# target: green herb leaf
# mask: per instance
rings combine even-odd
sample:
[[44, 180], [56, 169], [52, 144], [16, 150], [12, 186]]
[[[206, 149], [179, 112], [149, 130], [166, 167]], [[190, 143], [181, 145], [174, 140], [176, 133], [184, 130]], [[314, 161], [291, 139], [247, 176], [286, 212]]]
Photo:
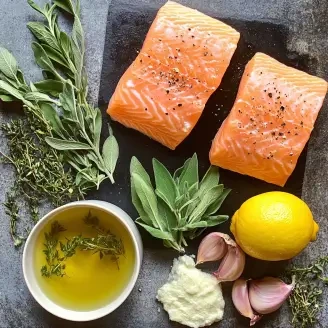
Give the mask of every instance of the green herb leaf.
[[35, 10], [42, 14], [43, 15], [45, 15], [43, 9], [42, 9], [32, 0], [27, 0], [28, 4]]
[[16, 76], [18, 69], [17, 61], [14, 57], [7, 49], [0, 47], [0, 71], [4, 74], [9, 78], [13, 80], [16, 80]]
[[105, 165], [109, 172], [113, 173], [115, 170], [117, 162], [119, 155], [119, 147], [116, 139], [112, 133], [113, 132], [110, 132], [110, 136], [105, 140], [103, 147], [103, 156]]
[[209, 190], [215, 186], [219, 183], [219, 172], [218, 167], [212, 166], [210, 166], [210, 167], [203, 178], [200, 184], [199, 193], [201, 195], [205, 192]]
[[25, 95], [25, 99], [30, 101], [37, 102], [43, 102], [54, 103], [58, 104], [59, 103], [55, 100], [51, 98], [47, 95], [43, 93], [37, 92], [39, 91], [33, 91], [35, 92], [30, 92]]
[[59, 136], [64, 137], [64, 134], [65, 130], [60, 119], [59, 118], [58, 114], [51, 104], [43, 103], [41, 106], [42, 113], [44, 117], [49, 123], [51, 127], [56, 133]]
[[173, 241], [174, 241], [174, 239], [171, 233], [165, 231], [159, 230], [161, 229], [154, 228], [141, 222], [140, 223], [140, 219], [137, 219], [136, 222], [138, 224], [141, 226], [154, 237], [158, 239]]
[[48, 45], [47, 49], [49, 49], [49, 47], [54, 49], [59, 50], [58, 47], [57, 42], [55, 38], [51, 33], [49, 29], [42, 23], [38, 22], [30, 22], [26, 25], [36, 38], [42, 45], [45, 50], [46, 45], [47, 47]]
[[[219, 209], [224, 201], [231, 191], [231, 189], [224, 189], [221, 194], [207, 209], [205, 213], [205, 215], [211, 215], [216, 213]], [[222, 186], [223, 189], [223, 185], [219, 185]]]
[[59, 96], [60, 101], [63, 108], [70, 116], [72, 119], [78, 122], [78, 118], [76, 104], [75, 95], [73, 87], [71, 81], [67, 81], [64, 85], [63, 93]]
[[166, 202], [161, 199], [158, 199], [158, 208], [159, 214], [164, 222], [165, 222], [165, 226], [166, 230], [172, 232], [178, 225], [177, 219], [175, 214], [167, 204]]
[[147, 184], [140, 176], [134, 173], [132, 176], [136, 192], [139, 198], [143, 208], [145, 212], [152, 222], [154, 227], [163, 230], [163, 225], [159, 217], [158, 209], [157, 205], [157, 201], [155, 193], [152, 187]]
[[132, 157], [130, 165], [130, 172], [131, 176], [134, 174], [136, 174], [140, 176], [143, 180], [145, 182], [151, 187], [152, 186], [150, 178], [148, 174], [142, 165], [136, 157]]
[[60, 34], [60, 44], [62, 49], [64, 53], [69, 54], [70, 54], [71, 50], [71, 42], [69, 37], [65, 32], [61, 31]]
[[74, 14], [74, 8], [72, 2], [69, 0], [54, 0], [53, 3], [60, 8], [71, 14]]
[[46, 77], [49, 78], [55, 78], [60, 80], [62, 79], [57, 72], [46, 52], [42, 46], [38, 43], [33, 41], [32, 45], [32, 49], [34, 53], [35, 59], [38, 65], [43, 69], [50, 72], [52, 75], [52, 77]]
[[66, 151], [69, 150], [88, 150], [92, 148], [87, 144], [80, 142], [69, 140], [64, 140], [56, 138], [48, 137], [45, 140], [50, 146], [58, 150]]
[[190, 160], [186, 161], [183, 167], [179, 176], [178, 175], [180, 190], [184, 190], [182, 189], [184, 188], [186, 181], [190, 187], [191, 186], [196, 183], [199, 182], [198, 171], [198, 161], [197, 154], [194, 154]]
[[5, 102], [11, 102], [16, 100], [15, 98], [9, 95], [4, 95], [6, 94], [1, 95], [0, 93], [0, 99]]
[[191, 214], [189, 219], [189, 223], [193, 223], [199, 221], [209, 207], [211, 205], [219, 198], [222, 193], [223, 189], [223, 185], [219, 185], [214, 187], [205, 193], [201, 198], [199, 203], [195, 209]]
[[6, 92], [10, 95], [14, 97], [18, 100], [24, 101], [25, 100], [22, 94], [16, 89], [6, 82], [0, 80], [0, 89], [5, 91]]
[[46, 52], [49, 58], [54, 62], [68, 68], [69, 70], [69, 64], [66, 59], [64, 55], [62, 54], [57, 50], [47, 45], [43, 45], [43, 48]]
[[177, 188], [173, 179], [171, 175], [164, 165], [157, 160], [153, 158], [153, 167], [156, 185], [156, 192], [157, 194], [163, 196], [161, 197], [170, 207], [170, 208], [174, 209], [175, 205], [176, 193], [176, 188]]
[[97, 108], [96, 110], [95, 108], [96, 113], [94, 116], [94, 123], [93, 121], [94, 129], [93, 127], [94, 141], [95, 147], [99, 148], [101, 132], [102, 128], [102, 116], [101, 112], [99, 108]]
[[49, 94], [54, 97], [58, 97], [59, 94], [63, 92], [63, 89], [64, 85], [61, 81], [53, 80], [49, 79], [51, 80], [45, 80], [38, 82], [34, 83], [34, 85], [40, 92]]

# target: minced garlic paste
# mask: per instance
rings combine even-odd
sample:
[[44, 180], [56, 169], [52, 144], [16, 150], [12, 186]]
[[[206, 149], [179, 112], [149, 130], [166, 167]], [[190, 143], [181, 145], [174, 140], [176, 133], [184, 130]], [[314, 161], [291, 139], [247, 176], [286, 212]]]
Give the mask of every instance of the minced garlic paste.
[[223, 316], [225, 303], [222, 294], [221, 286], [215, 277], [196, 268], [193, 258], [186, 255], [174, 260], [173, 267], [169, 277], [168, 282], [159, 289], [157, 295], [157, 299], [163, 303], [164, 309], [168, 312], [170, 320], [178, 322], [187, 326], [195, 328], [208, 326], [222, 319]]

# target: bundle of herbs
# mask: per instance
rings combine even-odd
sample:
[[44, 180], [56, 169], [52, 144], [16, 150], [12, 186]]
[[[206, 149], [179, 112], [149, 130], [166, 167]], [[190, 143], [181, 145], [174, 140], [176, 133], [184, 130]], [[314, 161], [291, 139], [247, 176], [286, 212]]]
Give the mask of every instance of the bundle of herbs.
[[328, 257], [320, 257], [307, 266], [293, 266], [286, 272], [287, 279], [291, 280], [295, 279], [295, 287], [289, 299], [289, 303], [292, 314], [292, 325], [296, 328], [305, 328], [312, 327], [318, 323], [320, 327], [319, 316], [320, 318], [320, 312], [324, 306], [323, 299], [323, 294], [328, 282], [328, 277], [326, 276], [328, 267]]
[[165, 246], [173, 248], [180, 252], [184, 252], [184, 246], [188, 246], [186, 239], [192, 239], [200, 235], [206, 228], [216, 226], [228, 220], [228, 215], [218, 215], [217, 213], [230, 191], [230, 189], [225, 189], [223, 184], [219, 184], [219, 173], [217, 167], [210, 167], [201, 181], [199, 181], [198, 162], [196, 153], [192, 158], [188, 159], [172, 176], [162, 163], [155, 159], [153, 161], [153, 167], [156, 187], [154, 190], [149, 176], [141, 164], [136, 158], [132, 158], [130, 169], [131, 173], [131, 187], [132, 201], [140, 216], [136, 221], [141, 226], [147, 230], [154, 237], [163, 240]]
[[[44, 80], [28, 84], [13, 55], [6, 49], [0, 47], [0, 99], [4, 102], [21, 101], [25, 115], [24, 119], [17, 119], [3, 125], [2, 128], [8, 140], [9, 154], [2, 154], [4, 161], [13, 165], [16, 171], [16, 180], [12, 191], [7, 196], [7, 214], [11, 217], [12, 235], [16, 246], [21, 245], [21, 239], [16, 232], [16, 223], [18, 219], [17, 207], [14, 203], [17, 195], [23, 196], [28, 202], [33, 220], [37, 221], [38, 206], [42, 200], [46, 200], [57, 206], [69, 200], [81, 198], [90, 188], [98, 188], [101, 183], [108, 178], [114, 184], [113, 175], [119, 154], [118, 143], [109, 128], [110, 135], [105, 141], [101, 151], [100, 140], [102, 125], [101, 112], [87, 101], [88, 83], [84, 66], [85, 48], [84, 32], [80, 20], [80, 0], [58, 0], [41, 8], [33, 0], [28, 0], [29, 5], [43, 16], [45, 22], [30, 22], [28, 27], [38, 41], [32, 44], [36, 62], [42, 69]], [[57, 21], [58, 9], [62, 10], [71, 15], [74, 20], [71, 36], [60, 29]]]

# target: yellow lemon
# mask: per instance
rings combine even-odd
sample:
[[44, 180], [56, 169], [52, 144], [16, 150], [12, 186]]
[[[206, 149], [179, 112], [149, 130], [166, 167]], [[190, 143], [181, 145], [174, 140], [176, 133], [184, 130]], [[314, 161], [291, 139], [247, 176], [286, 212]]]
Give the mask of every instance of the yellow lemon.
[[282, 192], [268, 192], [251, 198], [242, 204], [239, 210], [233, 216], [230, 229], [235, 237], [236, 241], [244, 251], [246, 253], [251, 256], [262, 260], [273, 261], [285, 260], [294, 257], [306, 247], [310, 241], [314, 241], [319, 228], [318, 224], [313, 220], [313, 216], [307, 204], [294, 195]]

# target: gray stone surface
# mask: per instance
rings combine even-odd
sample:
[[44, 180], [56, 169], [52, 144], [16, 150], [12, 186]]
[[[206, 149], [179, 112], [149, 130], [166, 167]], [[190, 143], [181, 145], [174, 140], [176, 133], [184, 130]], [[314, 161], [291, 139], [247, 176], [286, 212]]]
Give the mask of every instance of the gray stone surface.
[[[19, 328], [74, 327], [151, 328], [178, 327], [168, 322], [167, 317], [160, 306], [155, 300], [156, 291], [166, 279], [174, 253], [160, 250], [146, 251], [142, 272], [135, 289], [124, 305], [113, 314], [99, 321], [83, 324], [67, 322], [56, 318], [44, 311], [31, 297], [24, 283], [21, 270], [21, 252], [13, 249], [8, 232], [8, 222], [2, 207], [0, 207], [0, 328]], [[222, 17], [241, 19], [279, 22], [288, 26], [291, 32], [288, 47], [296, 52], [313, 56], [316, 63], [312, 68], [312, 72], [328, 79], [328, 25], [326, 21], [328, 10], [327, 0], [282, 0], [278, 1], [274, 0], [203, 0], [201, 5], [208, 4], [208, 13], [213, 8], [220, 8]], [[327, 253], [327, 240], [328, 226], [326, 217], [328, 200], [327, 186], [328, 156], [328, 125], [328, 113], [326, 105], [320, 115], [309, 146], [303, 196], [309, 204], [321, 226], [318, 241], [306, 250], [297, 260], [302, 261]], [[23, 0], [0, 0], [0, 44], [12, 51], [18, 59], [20, 65], [29, 79], [36, 80], [41, 77], [40, 71], [34, 63], [30, 44], [32, 38], [25, 26], [28, 21], [35, 19], [35, 15]], [[83, 23], [87, 32], [87, 64], [90, 80], [91, 100], [96, 102], [99, 86], [108, 4], [125, 3], [120, 0], [82, 0], [83, 16]], [[5, 194], [13, 182], [13, 172], [8, 166], [0, 165], [0, 203], [4, 202]], [[227, 296], [228, 304], [225, 319], [220, 326], [225, 328], [246, 327], [244, 321], [240, 321]], [[270, 317], [270, 321], [259, 323], [258, 327], [289, 327], [286, 308], [279, 313]], [[201, 0], [181, 0], [180, 2], [197, 8], [200, 4]], [[137, 0], [132, 3], [150, 3], [158, 6], [165, 1], [157, 0]], [[328, 326], [328, 311], [326, 306], [322, 313], [322, 322], [324, 327]], [[0, 151], [6, 151], [6, 143], [0, 131]], [[8, 114], [0, 111], [0, 124], [8, 118]]]

